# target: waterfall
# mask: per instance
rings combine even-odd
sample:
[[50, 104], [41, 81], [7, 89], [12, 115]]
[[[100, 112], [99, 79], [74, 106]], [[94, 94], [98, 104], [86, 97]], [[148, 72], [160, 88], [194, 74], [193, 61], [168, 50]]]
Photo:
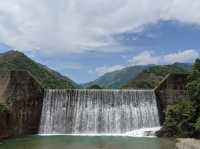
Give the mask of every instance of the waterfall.
[[123, 134], [131, 132], [135, 130], [143, 129], [148, 128], [158, 127], [160, 126], [157, 106], [155, 94], [153, 90], [92, 90], [85, 89], [67, 90], [51, 89], [46, 91], [45, 96], [43, 100], [43, 106], [41, 120], [40, 130], [40, 134]]

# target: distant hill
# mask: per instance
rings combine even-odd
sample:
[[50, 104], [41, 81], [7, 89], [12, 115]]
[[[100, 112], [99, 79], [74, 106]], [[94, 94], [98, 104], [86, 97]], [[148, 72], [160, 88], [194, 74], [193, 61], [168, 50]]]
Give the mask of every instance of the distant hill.
[[87, 88], [88, 89], [103, 89], [98, 85], [93, 85]]
[[4, 53], [0, 54], [0, 71], [19, 70], [25, 70], [31, 72], [42, 85], [45, 88], [74, 88], [78, 86], [77, 84], [67, 77], [63, 76], [57, 72], [45, 66], [34, 61], [22, 53], [17, 51], [11, 51]]
[[151, 89], [155, 88], [164, 77], [169, 73], [188, 73], [190, 72], [192, 68], [192, 64], [176, 63], [172, 65], [163, 65], [153, 66], [142, 72], [136, 77], [128, 82], [126, 85], [122, 86], [122, 88], [127, 89]]
[[[103, 88], [113, 88], [111, 89], [126, 88], [151, 88], [161, 80], [164, 76], [170, 72], [176, 73], [177, 72], [183, 73], [191, 71], [192, 65], [193, 64], [178, 63], [174, 63], [176, 64], [163, 66], [155, 65], [137, 66], [133, 66], [129, 67], [119, 70], [104, 74], [104, 75], [95, 80], [85, 84], [83, 84], [83, 87], [87, 88], [90, 86], [94, 85], [98, 85], [102, 87]], [[144, 85], [140, 85], [143, 84], [144, 82]]]
[[98, 85], [103, 88], [111, 88], [115, 89], [119, 88], [124, 85], [130, 80], [135, 78], [138, 74], [149, 67], [150, 66], [132, 66], [134, 67], [129, 67], [119, 70], [104, 74], [104, 75], [93, 81], [89, 82], [85, 84], [82, 84], [84, 88], [87, 88], [93, 85]]

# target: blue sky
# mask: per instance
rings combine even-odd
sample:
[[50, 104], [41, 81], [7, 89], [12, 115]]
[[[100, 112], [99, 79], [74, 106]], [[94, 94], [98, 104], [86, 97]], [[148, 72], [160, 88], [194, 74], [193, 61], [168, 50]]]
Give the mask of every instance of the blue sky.
[[87, 0], [83, 2], [79, 0], [71, 0], [67, 1], [61, 0], [59, 2], [43, 0], [37, 2], [38, 6], [35, 1], [17, 0], [8, 0], [0, 5], [0, 52], [4, 52], [12, 49], [16, 49], [25, 53], [35, 60], [52, 68], [69, 77], [79, 83], [81, 83], [93, 80], [107, 72], [120, 69], [129, 66], [151, 64], [170, 64], [176, 62], [193, 62], [200, 54], [200, 15], [198, 12], [200, 9], [200, 0], [191, 1], [187, 0], [172, 0], [166, 1], [160, 0], [156, 0], [157, 6], [153, 5], [149, 0], [141, 0], [141, 2], [134, 0], [116, 0], [116, 4], [112, 4], [112, 0]]

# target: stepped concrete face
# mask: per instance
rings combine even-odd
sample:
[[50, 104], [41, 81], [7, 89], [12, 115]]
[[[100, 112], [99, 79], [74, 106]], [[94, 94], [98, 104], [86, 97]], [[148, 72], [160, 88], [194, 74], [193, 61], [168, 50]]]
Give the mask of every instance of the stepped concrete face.
[[163, 81], [162, 80], [159, 86], [155, 88], [155, 92], [157, 97], [157, 101], [159, 106], [159, 111], [161, 124], [162, 122], [163, 124], [165, 115], [164, 114], [168, 105], [170, 105], [174, 104], [178, 101], [182, 100], [186, 100], [190, 98], [189, 97], [187, 94], [186, 87], [188, 74], [168, 74]]
[[10, 72], [0, 72], [0, 104], [6, 107], [7, 111], [0, 112], [0, 138], [6, 137], [10, 137], [37, 133], [38, 131], [40, 119], [42, 106], [42, 102], [43, 90], [40, 85], [34, 78], [31, 74], [25, 71], [12, 71]]
[[189, 138], [191, 139], [178, 139], [176, 145], [176, 149], [200, 149], [200, 140], [193, 139]]

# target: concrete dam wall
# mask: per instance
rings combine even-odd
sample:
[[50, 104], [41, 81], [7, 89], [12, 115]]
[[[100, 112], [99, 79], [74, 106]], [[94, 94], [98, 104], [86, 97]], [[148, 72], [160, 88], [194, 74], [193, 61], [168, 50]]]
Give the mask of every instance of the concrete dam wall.
[[38, 132], [41, 112], [42, 106], [43, 90], [38, 82], [34, 78], [31, 74], [25, 71], [11, 71], [9, 72], [0, 72], [0, 100], [1, 108], [4, 107], [5, 111], [1, 110], [0, 115], [0, 138], [3, 137], [17, 136], [27, 134], [33, 134]]
[[0, 105], [6, 105], [8, 110], [0, 113], [0, 138], [14, 136], [18, 136], [26, 134], [35, 134], [39, 133], [46, 134], [58, 134], [56, 133], [65, 134], [123, 134], [136, 133], [132, 131], [148, 128], [153, 128], [161, 125], [164, 118], [164, 112], [167, 106], [181, 99], [185, 99], [186, 95], [185, 87], [187, 75], [182, 75], [172, 74], [167, 76], [155, 90], [46, 90], [45, 95], [40, 84], [29, 72], [23, 71], [12, 71], [10, 72], [0, 72]]

